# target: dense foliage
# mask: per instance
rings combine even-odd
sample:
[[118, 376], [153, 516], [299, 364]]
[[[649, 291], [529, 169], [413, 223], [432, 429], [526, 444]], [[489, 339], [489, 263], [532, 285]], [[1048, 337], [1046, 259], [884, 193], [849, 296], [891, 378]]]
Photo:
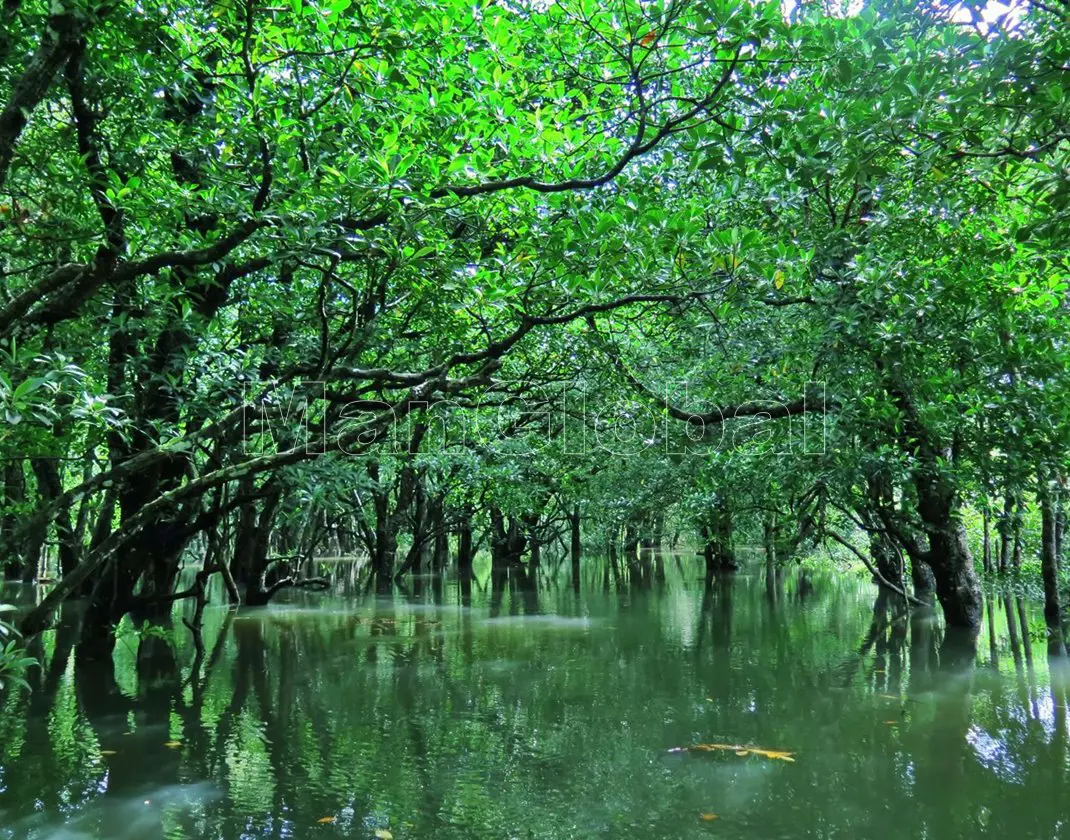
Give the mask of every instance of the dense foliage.
[[[1063, 486], [1070, 452], [1067, 333], [1070, 209], [1070, 7], [1065, 3], [806, 3], [717, 0], [457, 4], [449, 0], [150, 3], [15, 0], [0, 11], [0, 301], [4, 562], [9, 577], [61, 577], [23, 627], [38, 632], [66, 597], [89, 598], [83, 641], [106, 648], [121, 616], [204, 596], [206, 578], [219, 572], [235, 598], [262, 604], [283, 586], [323, 586], [314, 558], [362, 552], [377, 585], [455, 556], [462, 575], [482, 545], [502, 573], [524, 574], [552, 544], [578, 558], [581, 537], [621, 554], [701, 535], [709, 570], [733, 567], [741, 533], [761, 542], [771, 568], [818, 543], [855, 553], [886, 586], [923, 602], [937, 596], [950, 625], [978, 626], [981, 594], [964, 521], [980, 514], [984, 571], [1011, 570], [1028, 550], [1019, 524], [1035, 516], [1049, 615], [1057, 617]], [[194, 587], [175, 591], [182, 562], [204, 559]]]

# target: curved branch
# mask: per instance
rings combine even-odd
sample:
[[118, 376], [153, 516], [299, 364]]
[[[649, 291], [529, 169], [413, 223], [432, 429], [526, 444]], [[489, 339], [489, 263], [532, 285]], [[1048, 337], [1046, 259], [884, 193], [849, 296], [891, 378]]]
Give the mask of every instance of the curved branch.
[[319, 591], [325, 591], [330, 589], [331, 583], [327, 579], [319, 577], [303, 578], [285, 577], [275, 582], [264, 594], [264, 598], [265, 602], [270, 600], [278, 591], [284, 588], [290, 588], [313, 589]]
[[623, 362], [618, 351], [602, 336], [593, 318], [588, 318], [588, 324], [596, 335], [603, 350], [623, 378], [637, 391], [651, 400], [663, 405], [671, 418], [690, 423], [718, 426], [731, 419], [750, 417], [764, 417], [768, 419], [780, 419], [810, 412], [825, 414], [829, 407], [824, 399], [812, 406], [805, 396], [789, 403], [778, 399], [750, 401], [715, 408], [703, 414], [686, 411], [670, 403], [667, 396], [657, 394], [634, 375]]
[[681, 130], [684, 125], [709, 108], [718, 98], [728, 84], [738, 64], [743, 45], [741, 43], [727, 64], [712, 91], [684, 113], [667, 120], [651, 138], [645, 140], [646, 128], [646, 107], [641, 108], [640, 119], [635, 138], [621, 157], [605, 173], [589, 178], [575, 178], [557, 182], [544, 182], [531, 175], [491, 181], [470, 185], [448, 185], [432, 190], [431, 198], [440, 198], [451, 196], [460, 198], [484, 195], [514, 189], [527, 189], [541, 193], [553, 193], [590, 190], [607, 184], [620, 174], [630, 162], [642, 156], [656, 147], [667, 137]]
[[823, 533], [846, 548], [863, 563], [876, 580], [883, 586], [903, 597], [910, 604], [916, 606], [927, 606], [929, 605], [907, 593], [902, 589], [889, 581], [881, 574], [867, 557], [854, 546], [836, 533], [826, 529]]

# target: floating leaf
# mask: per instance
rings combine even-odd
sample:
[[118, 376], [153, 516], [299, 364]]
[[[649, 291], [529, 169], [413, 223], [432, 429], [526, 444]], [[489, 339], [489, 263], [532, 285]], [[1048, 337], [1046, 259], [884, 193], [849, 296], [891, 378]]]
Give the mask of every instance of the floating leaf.
[[393, 836], [389, 830], [383, 829], [376, 829], [374, 833], [375, 837], [379, 840], [392, 840]]
[[735, 744], [713, 743], [702, 743], [687, 747], [677, 747], [669, 749], [668, 753], [678, 753], [692, 751], [730, 751], [742, 757], [752, 754], [770, 759], [794, 762], [793, 752], [767, 749]]
[[775, 750], [768, 750], [755, 748], [751, 748], [750, 752], [769, 759], [780, 760], [790, 762], [794, 762], [795, 760], [791, 752]]
[[171, 749], [180, 749], [184, 744], [180, 741], [171, 740], [173, 741], [165, 742], [164, 746]]
[[732, 744], [714, 743], [704, 743], [702, 744], [698, 744], [691, 748], [705, 751], [726, 750], [730, 750], [734, 751], [742, 748], [741, 746]]
[[891, 726], [896, 726], [899, 724], [899, 720], [885, 720], [883, 724]]
[[100, 750], [100, 754], [103, 756], [112, 756], [117, 754], [117, 751], [113, 750]]
[[337, 817], [333, 816], [326, 816], [317, 820], [317, 824], [332, 824], [337, 821]]
[[699, 819], [707, 822], [712, 821], [719, 819], [719, 815], [711, 812], [704, 812], [699, 814]]

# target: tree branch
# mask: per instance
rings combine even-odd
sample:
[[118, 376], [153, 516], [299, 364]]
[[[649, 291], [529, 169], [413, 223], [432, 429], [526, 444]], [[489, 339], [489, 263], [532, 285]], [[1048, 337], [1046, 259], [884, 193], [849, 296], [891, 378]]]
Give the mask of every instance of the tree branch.
[[14, 83], [9, 100], [0, 114], [0, 190], [4, 186], [17, 141], [28, 122], [29, 116], [45, 96], [52, 84], [53, 80], [75, 46], [81, 33], [81, 25], [75, 13], [64, 11], [49, 17], [38, 48], [22, 75]]

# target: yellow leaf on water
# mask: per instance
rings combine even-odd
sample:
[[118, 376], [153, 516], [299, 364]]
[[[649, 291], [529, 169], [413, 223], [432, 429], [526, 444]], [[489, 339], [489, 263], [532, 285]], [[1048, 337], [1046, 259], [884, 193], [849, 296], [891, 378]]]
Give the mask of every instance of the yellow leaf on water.
[[719, 818], [717, 814], [710, 812], [704, 812], [699, 815], [699, 818], [704, 821], [713, 821]]
[[781, 760], [789, 762], [794, 762], [795, 760], [791, 752], [775, 750], [768, 750], [755, 748], [751, 748], [750, 751], [757, 755], [770, 759]]
[[327, 816], [317, 820], [317, 824], [331, 824], [337, 822], [337, 817], [333, 816]]
[[389, 830], [383, 829], [376, 829], [374, 833], [375, 837], [379, 840], [392, 840], [393, 836]]
[[100, 753], [103, 756], [112, 756], [117, 754], [117, 751], [113, 750], [101, 750]]
[[704, 751], [731, 751], [742, 757], [753, 754], [770, 759], [781, 760], [794, 763], [793, 753], [787, 751], [766, 749], [746, 746], [737, 744], [709, 743], [707, 744], [697, 744], [690, 747], [678, 747], [669, 749], [669, 753], [679, 753], [693, 750]]
[[884, 723], [885, 725], [894, 726], [898, 725], [900, 721], [896, 720], [885, 720]]
[[706, 697], [705, 700], [709, 702], [715, 702], [715, 701], [713, 697]]
[[183, 743], [179, 741], [173, 741], [165, 742], [164, 746], [171, 749], [178, 749], [182, 747]]

